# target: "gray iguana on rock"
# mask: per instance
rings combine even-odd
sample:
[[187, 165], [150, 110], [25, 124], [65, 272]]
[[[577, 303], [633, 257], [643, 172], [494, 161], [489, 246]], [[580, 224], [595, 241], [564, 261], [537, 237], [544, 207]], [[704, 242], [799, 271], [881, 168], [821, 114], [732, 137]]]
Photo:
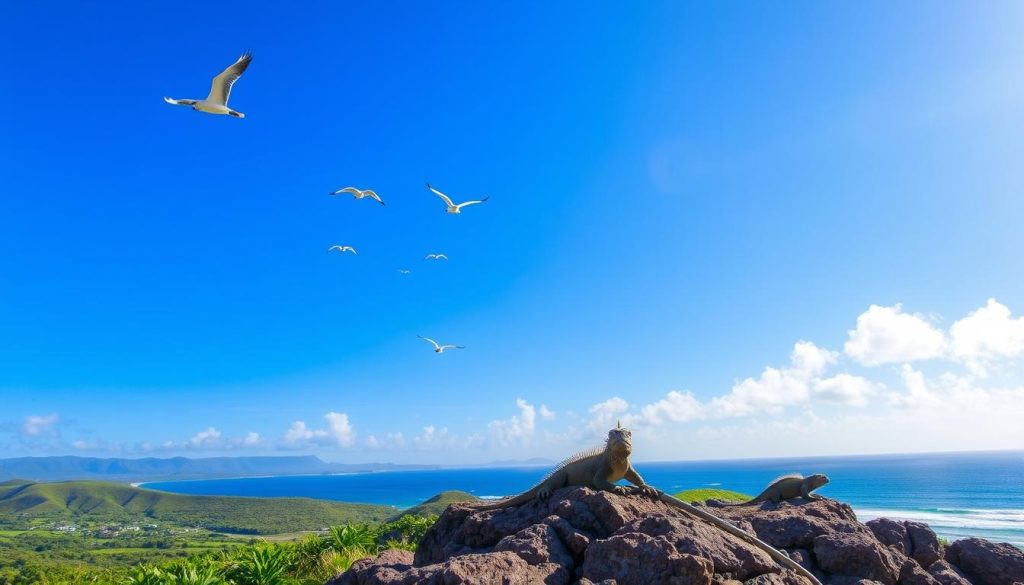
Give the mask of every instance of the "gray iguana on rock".
[[823, 474], [814, 474], [805, 478], [799, 474], [792, 474], [780, 477], [775, 480], [757, 496], [745, 502], [725, 505], [729, 506], [745, 506], [767, 501], [777, 503], [799, 497], [810, 499], [817, 499], [821, 497], [811, 493], [829, 482], [829, 478]]
[[[632, 467], [629, 460], [632, 448], [631, 439], [631, 431], [618, 424], [616, 428], [609, 431], [604, 447], [581, 452], [565, 460], [533, 487], [521, 494], [482, 506], [474, 506], [474, 510], [490, 510], [521, 505], [534, 499], [545, 500], [554, 490], [568, 486], [580, 486], [625, 495], [631, 493], [640, 493], [654, 498], [658, 498], [658, 491], [647, 485], [642, 478]], [[623, 478], [637, 486], [632, 489], [614, 484]]]

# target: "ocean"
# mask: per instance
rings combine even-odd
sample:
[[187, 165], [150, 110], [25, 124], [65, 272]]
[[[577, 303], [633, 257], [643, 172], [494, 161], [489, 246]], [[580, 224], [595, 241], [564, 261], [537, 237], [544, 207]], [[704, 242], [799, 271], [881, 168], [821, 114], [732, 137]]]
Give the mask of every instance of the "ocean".
[[[826, 473], [832, 481], [817, 493], [850, 504], [863, 522], [880, 516], [928, 523], [938, 535], [951, 541], [971, 535], [1024, 547], [1024, 452], [1010, 452], [891, 455], [682, 462], [634, 462], [634, 466], [648, 483], [670, 493], [698, 487], [718, 487], [756, 495], [775, 478], [786, 473]], [[433, 470], [395, 471], [334, 475], [295, 476], [156, 482], [143, 484], [146, 488], [186, 494], [280, 497], [292, 496], [410, 507], [445, 490], [462, 490], [481, 497], [496, 497], [515, 494], [531, 487], [548, 471], [549, 467], [504, 467], [500, 468], [450, 468]]]

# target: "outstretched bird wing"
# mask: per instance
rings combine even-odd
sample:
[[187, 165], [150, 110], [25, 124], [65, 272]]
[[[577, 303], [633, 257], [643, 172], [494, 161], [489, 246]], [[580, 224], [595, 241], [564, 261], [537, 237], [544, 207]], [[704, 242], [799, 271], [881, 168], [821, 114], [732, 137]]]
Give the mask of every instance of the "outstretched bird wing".
[[227, 105], [231, 90], [234, 84], [241, 76], [248, 66], [252, 59], [252, 54], [248, 52], [240, 57], [237, 61], [213, 78], [210, 92], [206, 101]]
[[437, 254], [436, 256], [435, 254], [435, 258], [440, 260], [441, 259], [448, 260], [448, 257], [444, 254]]
[[432, 339], [421, 336], [416, 336], [430, 343], [433, 345], [435, 349], [440, 349], [440, 347], [438, 343]]
[[464, 207], [485, 202], [490, 198], [485, 196], [482, 200], [476, 200], [468, 201], [458, 204], [456, 207], [460, 209]]
[[167, 97], [163, 97], [164, 101], [170, 104], [177, 105], [181, 105], [190, 106], [195, 104], [197, 100], [185, 99], [175, 99]]
[[380, 203], [381, 205], [385, 205], [382, 199], [375, 191], [368, 189], [363, 192], [365, 196], [368, 196]]
[[441, 192], [434, 188], [428, 183], [427, 184], [428, 189], [432, 191], [436, 195], [442, 199], [448, 206], [454, 206], [454, 204], [450, 198]]
[[362, 192], [354, 187], [346, 187], [333, 192], [332, 191], [331, 195], [338, 195], [344, 193], [350, 193], [356, 195]]
[[455, 345], [451, 344], [447, 344], [442, 346], [439, 348], [443, 350], [448, 349], [461, 349], [465, 347], [463, 346]]

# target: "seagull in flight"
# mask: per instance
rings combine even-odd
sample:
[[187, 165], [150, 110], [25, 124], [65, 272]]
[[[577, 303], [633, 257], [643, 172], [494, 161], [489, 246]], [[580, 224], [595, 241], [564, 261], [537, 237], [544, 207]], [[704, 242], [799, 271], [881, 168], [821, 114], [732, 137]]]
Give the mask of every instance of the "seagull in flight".
[[408, 275], [412, 272], [410, 270], [406, 269], [398, 269], [398, 272], [402, 275]]
[[434, 352], [440, 354], [449, 349], [460, 349], [464, 348], [464, 346], [449, 344], [442, 345], [438, 343], [432, 339], [417, 335], [419, 336], [416, 336], [432, 344], [434, 348]]
[[379, 195], [371, 189], [361, 190], [355, 187], [346, 187], [330, 193], [330, 195], [339, 195], [345, 193], [350, 193], [357, 199], [368, 197], [375, 200], [382, 205], [386, 205], [385, 204]]
[[450, 214], [460, 214], [463, 207], [482, 203], [488, 200], [489, 197], [485, 197], [479, 200], [473, 200], [464, 202], [456, 205], [448, 196], [433, 187], [427, 182], [427, 188], [444, 201], [447, 207], [446, 211]]
[[425, 255], [424, 260], [448, 260], [448, 257], [442, 253], [436, 254], [431, 254]]
[[350, 252], [354, 255], [358, 255], [357, 254], [356, 250], [350, 246], [333, 245], [327, 249], [327, 253], [337, 249], [340, 253]]
[[211, 89], [206, 99], [201, 100], [164, 98], [165, 102], [175, 105], [189, 106], [194, 110], [214, 114], [229, 115], [239, 118], [245, 118], [243, 113], [233, 110], [227, 105], [231, 90], [234, 84], [242, 75], [252, 60], [251, 52], [246, 52], [233, 64], [213, 78]]

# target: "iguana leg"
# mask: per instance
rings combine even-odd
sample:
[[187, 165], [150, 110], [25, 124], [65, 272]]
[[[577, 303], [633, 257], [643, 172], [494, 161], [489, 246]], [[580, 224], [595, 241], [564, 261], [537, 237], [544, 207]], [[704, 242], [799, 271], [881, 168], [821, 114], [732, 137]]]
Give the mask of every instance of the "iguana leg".
[[609, 471], [606, 464], [598, 465], [598, 468], [594, 476], [592, 481], [594, 488], [615, 493], [619, 495], [627, 495], [629, 491], [625, 487], [616, 485], [608, 480]]
[[816, 500], [822, 498], [812, 493], [807, 489], [807, 484], [802, 482], [801, 487], [801, 496], [806, 499], [812, 500]]
[[566, 482], [566, 474], [564, 470], [560, 470], [547, 479], [538, 489], [536, 496], [539, 500], [546, 500], [554, 490], [565, 486]]
[[774, 503], [779, 503], [783, 500], [782, 496], [782, 492], [777, 488], [773, 488], [765, 495], [765, 499]]
[[624, 475], [625, 479], [635, 485], [638, 492], [644, 495], [657, 498], [659, 495], [658, 490], [646, 484], [642, 477], [630, 466]]

